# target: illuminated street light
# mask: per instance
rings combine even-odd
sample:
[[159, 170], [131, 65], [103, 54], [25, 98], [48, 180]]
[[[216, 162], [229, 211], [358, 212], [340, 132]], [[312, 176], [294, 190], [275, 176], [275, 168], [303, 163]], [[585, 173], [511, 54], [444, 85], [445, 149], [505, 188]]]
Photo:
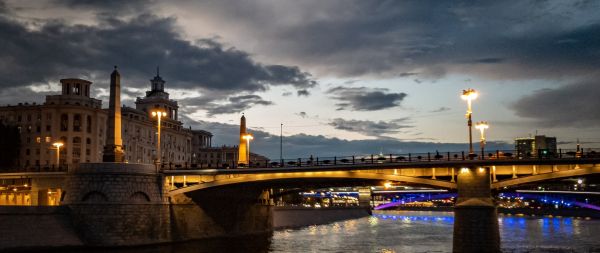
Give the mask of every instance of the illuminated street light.
[[480, 130], [480, 141], [481, 155], [482, 155], [481, 159], [484, 159], [485, 153], [484, 154], [484, 149], [486, 141], [485, 136], [485, 130], [489, 128], [489, 124], [485, 121], [481, 121], [476, 123], [476, 129]]
[[583, 180], [582, 179], [578, 179], [577, 182], [580, 186], [583, 182]]
[[56, 142], [52, 144], [56, 149], [57, 151], [56, 150], [57, 157], [57, 161], [56, 163], [59, 168], [60, 166], [60, 147], [64, 145], [64, 144], [60, 142]]
[[471, 158], [472, 158], [471, 154], [473, 154], [472, 137], [472, 100], [476, 99], [478, 97], [478, 93], [473, 89], [470, 88], [466, 90], [463, 90], [461, 97], [462, 99], [467, 101], [468, 107], [466, 115], [465, 115], [467, 119], [469, 136], [469, 153]]
[[386, 188], [387, 189], [392, 187], [392, 183], [390, 182], [385, 182], [384, 184], [384, 188]]
[[254, 137], [250, 134], [245, 134], [247, 135], [243, 135], [242, 138], [245, 139], [247, 143], [246, 147], [246, 161], [248, 162], [248, 166], [250, 163], [250, 150], [249, 152], [250, 146], [250, 140], [254, 139], [252, 138]]
[[152, 116], [157, 118], [157, 155], [156, 162], [160, 167], [161, 161], [161, 156], [162, 158], [161, 149], [161, 118], [166, 116], [166, 112], [158, 111], [152, 111]]

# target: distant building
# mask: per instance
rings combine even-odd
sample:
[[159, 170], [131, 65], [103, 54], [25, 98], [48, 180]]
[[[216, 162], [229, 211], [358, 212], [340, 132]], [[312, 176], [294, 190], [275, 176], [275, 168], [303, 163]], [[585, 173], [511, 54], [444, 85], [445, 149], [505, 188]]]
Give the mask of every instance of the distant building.
[[557, 144], [556, 137], [547, 137], [544, 135], [536, 135], [535, 137], [519, 138], [515, 138], [515, 149], [518, 156], [538, 156], [539, 151], [541, 155], [552, 155], [557, 153]]
[[[202, 167], [221, 168], [225, 167], [230, 168], [234, 168], [238, 166], [238, 160], [239, 150], [238, 146], [222, 146], [220, 147], [207, 147], [198, 149], [199, 153], [195, 161], [197, 167]], [[262, 166], [266, 165], [269, 161], [267, 157], [254, 153], [250, 153], [250, 165]]]

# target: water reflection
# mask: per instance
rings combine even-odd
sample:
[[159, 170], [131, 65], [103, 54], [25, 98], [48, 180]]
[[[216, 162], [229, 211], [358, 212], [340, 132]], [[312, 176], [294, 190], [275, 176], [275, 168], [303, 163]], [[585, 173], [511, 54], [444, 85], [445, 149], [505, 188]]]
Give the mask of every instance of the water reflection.
[[[189, 242], [147, 247], [120, 249], [111, 249], [110, 252], [125, 253], [149, 252], [154, 253], [253, 252], [407, 252], [451, 252], [454, 217], [452, 212], [381, 211], [377, 211], [370, 217], [309, 227], [276, 231], [271, 234]], [[571, 218], [511, 216], [500, 215], [499, 220], [503, 252], [600, 252], [600, 220], [587, 220]], [[106, 252], [106, 250], [86, 250], [86, 252]]]

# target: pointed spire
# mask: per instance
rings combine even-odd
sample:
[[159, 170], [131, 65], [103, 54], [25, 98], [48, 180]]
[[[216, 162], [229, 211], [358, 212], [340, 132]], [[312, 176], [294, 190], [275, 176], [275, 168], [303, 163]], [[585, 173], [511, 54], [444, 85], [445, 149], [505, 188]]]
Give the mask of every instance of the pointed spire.
[[156, 72], [156, 76], [159, 77], [160, 76], [159, 73], [159, 67], [157, 64]]

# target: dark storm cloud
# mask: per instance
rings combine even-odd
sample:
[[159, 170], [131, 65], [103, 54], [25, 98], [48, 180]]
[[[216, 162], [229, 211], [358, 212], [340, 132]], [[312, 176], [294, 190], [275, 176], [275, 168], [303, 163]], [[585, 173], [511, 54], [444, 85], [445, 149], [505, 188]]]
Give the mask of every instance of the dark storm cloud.
[[434, 113], [443, 112], [451, 110], [449, 107], [442, 106], [442, 107], [437, 108], [439, 109], [432, 110], [429, 112]]
[[[421, 152], [439, 152], [468, 150], [468, 144], [464, 143], [449, 143], [406, 141], [388, 138], [369, 140], [347, 140], [336, 138], [331, 138], [320, 135], [314, 135], [299, 134], [283, 137], [283, 154], [284, 158], [308, 158], [310, 155], [324, 157], [379, 154], [381, 151], [385, 154], [403, 154]], [[239, 141], [239, 125], [228, 124], [202, 121], [196, 121], [183, 117], [186, 124], [190, 125], [195, 129], [201, 129], [209, 131], [213, 134], [213, 146], [230, 145], [237, 145]], [[279, 135], [273, 135], [266, 132], [257, 130], [251, 128], [247, 130], [252, 133], [254, 138], [252, 145], [252, 152], [262, 154], [273, 159], [279, 159], [279, 148], [280, 142]], [[514, 148], [511, 144], [500, 142], [488, 142], [485, 146], [491, 150], [505, 150]]]
[[304, 89], [300, 90], [297, 90], [297, 96], [309, 96], [310, 94], [310, 92], [308, 90]]
[[62, 5], [74, 8], [91, 9], [91, 10], [103, 12], [103, 11], [118, 12], [131, 11], [143, 9], [154, 1], [150, 0], [128, 0], [124, 1], [120, 0], [53, 0], [54, 3], [58, 5]]
[[590, 80], [563, 86], [555, 89], [543, 89], [521, 98], [516, 102], [512, 106], [518, 116], [536, 120], [540, 126], [546, 126], [587, 128], [600, 126], [600, 83], [597, 78]]
[[[261, 45], [265, 45], [260, 52], [284, 59], [292, 59], [298, 64], [315, 69], [325, 74], [345, 77], [367, 75], [396, 75], [400, 73], [418, 73], [421, 78], [439, 78], [449, 73], [455, 73], [486, 76], [490, 78], [509, 79], [516, 78], [531, 79], [578, 75], [592, 71], [600, 67], [600, 20], [597, 14], [600, 5], [599, 1], [543, 1], [533, 0], [519, 1], [362, 1], [358, 0], [306, 1], [263, 1], [242, 2], [231, 0], [197, 3], [199, 9], [221, 14], [212, 16], [228, 22], [242, 25], [248, 35], [257, 34]], [[224, 15], [235, 11], [236, 17]], [[268, 20], [284, 20], [281, 22], [268, 22]]]
[[340, 118], [336, 118], [329, 122], [328, 124], [336, 129], [359, 133], [369, 136], [381, 136], [389, 134], [399, 133], [402, 129], [411, 128], [414, 126], [403, 124], [409, 120], [405, 118], [389, 121], [354, 120], [347, 120]]
[[12, 87], [40, 83], [55, 82], [61, 78], [70, 76], [88, 78], [95, 82], [106, 82], [113, 65], [118, 65], [125, 85], [132, 87], [146, 87], [156, 65], [161, 65], [161, 75], [166, 79], [168, 88], [200, 89], [224, 92], [253, 92], [266, 90], [271, 85], [290, 85], [298, 89], [306, 89], [316, 85], [308, 73], [301, 71], [298, 67], [277, 65], [263, 65], [252, 60], [248, 53], [234, 48], [226, 48], [217, 41], [208, 39], [191, 42], [184, 39], [179, 34], [173, 18], [161, 18], [153, 15], [143, 14], [126, 21], [110, 18], [103, 18], [98, 26], [77, 25], [70, 26], [58, 21], [50, 21], [37, 29], [27, 29], [24, 25], [4, 16], [0, 16], [0, 60], [0, 87]]
[[341, 101], [335, 105], [338, 106], [338, 110], [345, 110], [368, 111], [380, 110], [395, 107], [400, 105], [400, 102], [408, 95], [405, 93], [389, 93], [389, 89], [376, 89], [364, 87], [346, 87], [338, 86], [328, 90], [327, 93], [331, 94], [333, 99]]
[[238, 113], [257, 105], [263, 105], [265, 106], [274, 104], [270, 101], [263, 100], [261, 96], [255, 95], [243, 95], [239, 96], [234, 96], [228, 97], [224, 103], [215, 102], [211, 102], [203, 100], [193, 99], [183, 99], [182, 102], [184, 104], [190, 104], [194, 108], [202, 109], [207, 111], [207, 116], [213, 116], [219, 114], [225, 114]]

